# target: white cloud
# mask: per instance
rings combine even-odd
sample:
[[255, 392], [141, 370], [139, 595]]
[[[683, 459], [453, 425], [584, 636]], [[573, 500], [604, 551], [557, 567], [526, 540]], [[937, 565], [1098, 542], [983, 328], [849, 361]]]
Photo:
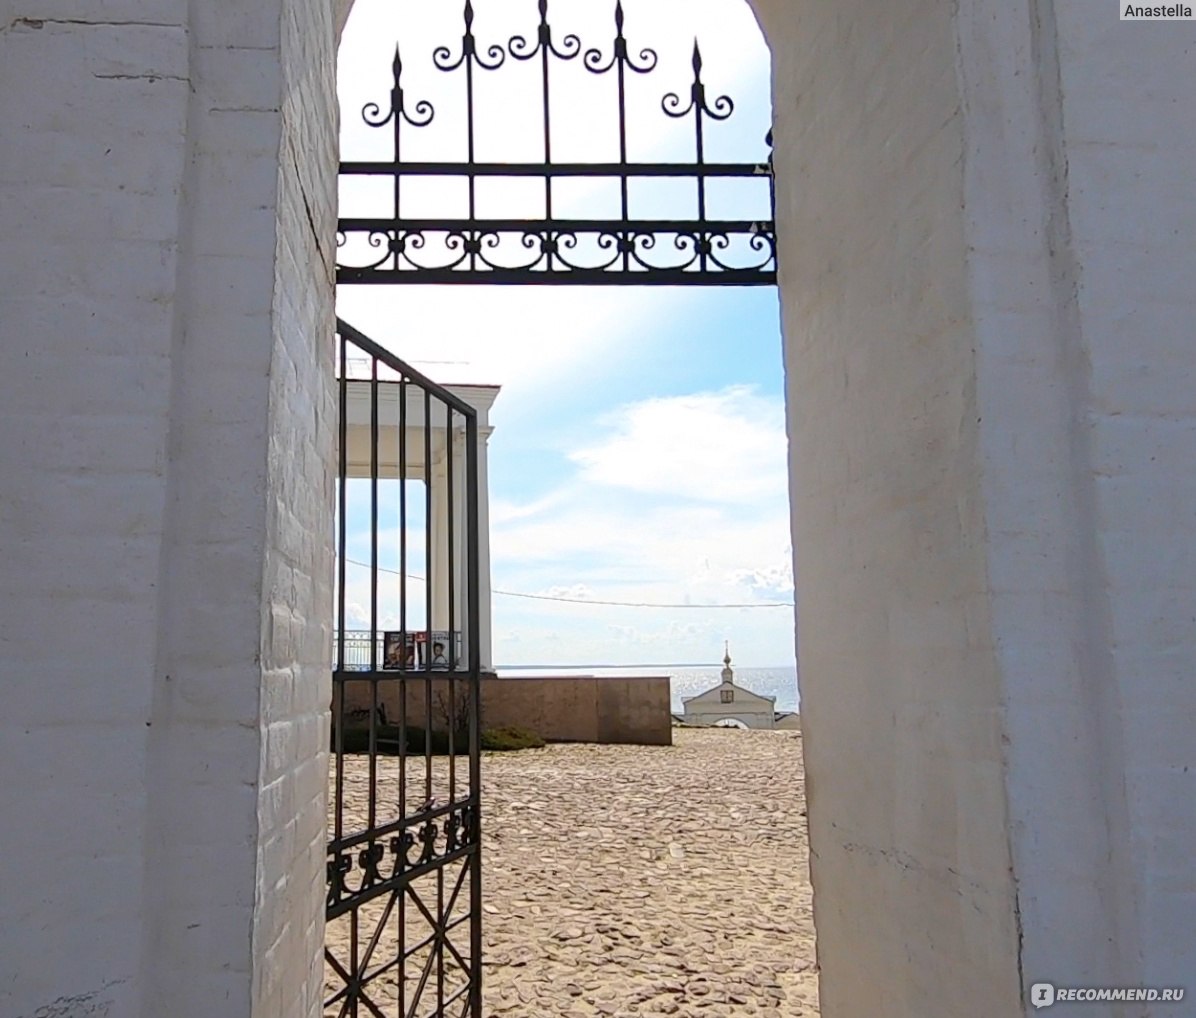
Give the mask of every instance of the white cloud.
[[612, 432], [605, 440], [575, 451], [570, 458], [583, 468], [583, 479], [594, 483], [715, 503], [756, 503], [786, 498], [786, 443], [783, 402], [760, 395], [748, 386], [736, 386], [715, 392], [655, 399], [623, 407], [603, 420]]
[[728, 635], [752, 650], [747, 659], [769, 664], [792, 657], [791, 617], [783, 609], [725, 610], [700, 607], [717, 604], [763, 604], [790, 600], [791, 576], [783, 420], [780, 402], [739, 385], [716, 392], [647, 400], [617, 409], [599, 422], [595, 439], [572, 457], [579, 471], [546, 499], [505, 507], [492, 529], [495, 587], [594, 599], [635, 603], [693, 605], [687, 608], [640, 609], [494, 598], [495, 630], [501, 657], [507, 628], [519, 632], [518, 644], [512, 641], [505, 660], [531, 663], [539, 646], [565, 647], [568, 661], [645, 661], [665, 655], [699, 660], [710, 657]]
[[505, 389], [500, 406], [516, 406], [537, 391], [603, 358], [616, 355], [630, 340], [626, 323], [635, 321], [640, 329], [670, 314], [670, 302], [643, 289], [623, 291], [615, 298], [602, 290], [549, 287], [404, 287], [397, 290], [381, 287], [339, 287], [337, 300], [339, 315], [441, 383], [501, 384]]
[[561, 504], [565, 496], [563, 491], [555, 491], [542, 498], [522, 503], [492, 498], [490, 504], [490, 518], [492, 526], [499, 525], [518, 520], [536, 516], [546, 512]]
[[[534, 499], [497, 501], [492, 509], [493, 584], [500, 589], [575, 599], [698, 605], [786, 601], [791, 589], [783, 403], [741, 384], [714, 391], [648, 399], [615, 408], [591, 424], [574, 420], [571, 427], [590, 440], [569, 457], [577, 471], [547, 495]], [[499, 598], [494, 598], [497, 637], [508, 624], [530, 634], [521, 647], [566, 647], [565, 656], [578, 658], [586, 645], [597, 655], [604, 648], [689, 647], [695, 655], [703, 645], [719, 642], [726, 617], [696, 608], [670, 610], [624, 624], [625, 609]], [[789, 635], [783, 612], [769, 617], [735, 619], [736, 632], [757, 631], [752, 643], [766, 646], [771, 630], [778, 648], [770, 660], [782, 660]], [[385, 625], [396, 624], [398, 577], [380, 576], [379, 609]], [[351, 605], [369, 605], [369, 569], [352, 566], [346, 584]], [[586, 644], [584, 613], [597, 609], [603, 624], [626, 625], [630, 631], [615, 639], [607, 629]], [[350, 557], [369, 559], [369, 534], [360, 528], [362, 506], [356, 503]], [[412, 527], [409, 569], [422, 573], [423, 529]], [[380, 544], [382, 564], [393, 568], [399, 559], [394, 533], [384, 532]], [[422, 584], [412, 578], [411, 614], [422, 618]], [[575, 607], [567, 626], [543, 625]], [[361, 612], [350, 609], [351, 623], [362, 623]]]
[[[615, 357], [636, 332], [677, 317], [689, 299], [683, 291], [654, 288], [406, 287], [398, 291], [388, 287], [340, 287], [337, 308], [344, 318], [441, 382], [499, 383], [508, 389], [505, 405], [517, 405], [512, 398], [578, 375], [601, 358]], [[767, 100], [768, 52], [747, 4], [739, 0], [625, 0], [628, 38], [634, 54], [647, 45], [660, 51], [660, 68], [648, 76], [630, 75], [628, 112], [632, 159], [692, 158], [692, 124], [666, 119], [659, 106], [666, 90], [688, 96], [692, 38], [701, 37], [711, 97], [731, 92], [741, 103], [724, 131], [710, 127], [708, 159], [755, 159], [770, 118]], [[460, 76], [433, 70], [430, 54], [443, 43], [457, 54], [461, 44], [461, 3], [408, 0], [358, 0], [344, 36], [337, 67], [346, 159], [390, 158], [391, 130], [364, 127], [360, 111], [367, 102], [389, 103], [391, 61], [396, 37], [401, 36], [408, 102], [431, 100], [437, 111], [431, 126], [403, 134], [406, 158], [451, 159], [464, 157]], [[543, 157], [539, 105], [526, 99], [537, 92], [538, 60], [523, 65], [509, 58], [503, 70], [479, 76], [477, 157], [490, 160], [537, 161]], [[554, 68], [553, 156], [558, 160], [617, 159], [617, 119], [610, 89], [612, 77], [587, 74], [579, 59]], [[609, 54], [613, 32], [613, 3], [556, 3], [550, 9], [558, 45], [569, 32]], [[483, 47], [521, 33], [534, 40], [537, 14], [534, 0], [478, 0], [475, 30]], [[460, 213], [464, 183], [428, 178], [405, 183], [404, 211]], [[478, 192], [482, 215], [543, 216], [542, 182], [530, 180], [517, 187], [514, 207], [484, 185]], [[612, 214], [594, 202], [608, 202], [613, 183], [559, 182], [555, 214]], [[387, 181], [342, 185], [342, 214], [377, 215], [392, 199]], [[670, 183], [664, 190], [636, 186], [633, 214], [664, 215], [683, 192]]]
[[792, 595], [794, 588], [792, 561], [787, 551], [787, 557], [782, 565], [762, 569], [740, 570], [735, 575], [737, 581], [754, 590], [764, 592], [774, 592]]
[[[743, 386], [627, 405], [601, 420], [571, 448], [575, 473], [544, 498], [496, 501], [491, 506], [494, 585], [500, 588], [608, 600], [693, 603], [774, 601], [790, 563], [782, 403]], [[677, 288], [421, 287], [340, 287], [337, 310], [346, 319], [439, 381], [503, 384], [500, 415], [527, 413], [548, 390], [566, 396], [601, 366], [617, 361], [641, 338], [676, 326], [693, 297]], [[691, 159], [692, 124], [663, 119], [659, 101], [666, 90], [688, 97], [692, 38], [701, 37], [709, 96], [731, 94], [739, 105], [732, 120], [707, 134], [709, 160], [755, 160], [768, 125], [768, 54], [747, 4], [739, 0], [625, 0], [630, 48], [656, 47], [660, 69], [628, 83], [631, 159]], [[499, 660], [605, 661], [686, 656], [698, 660], [721, 656], [721, 640], [730, 634], [756, 647], [755, 660], [772, 665], [792, 657], [792, 630], [784, 611], [639, 610], [495, 597], [495, 640]], [[346, 159], [389, 157], [390, 131], [362, 128], [360, 110], [367, 101], [388, 102], [395, 29], [401, 21], [408, 102], [426, 98], [437, 106], [435, 124], [422, 133], [406, 131], [403, 151], [408, 158], [462, 158], [460, 79], [430, 69], [430, 52], [440, 43], [460, 50], [461, 0], [358, 0], [343, 43], [339, 64]], [[541, 159], [539, 105], [524, 100], [538, 88], [536, 61], [481, 78], [478, 158], [524, 162]], [[609, 91], [613, 80], [586, 74], [579, 61], [554, 68], [553, 156], [559, 160], [613, 159], [610, 140], [617, 125]], [[558, 44], [570, 32], [610, 53], [614, 0], [586, 4], [552, 0], [551, 13]], [[483, 46], [518, 33], [535, 38], [535, 0], [476, 0], [478, 37]], [[556, 214], [607, 215], [608, 188], [588, 183], [556, 191]], [[644, 187], [633, 193], [633, 215], [675, 215], [683, 190], [670, 181], [664, 189]], [[404, 194], [427, 215], [459, 186], [429, 181]], [[541, 216], [539, 181], [528, 181], [513, 215]], [[390, 198], [384, 181], [379, 192], [346, 188], [345, 214], [363, 214], [348, 205]], [[356, 569], [345, 584], [354, 602], [368, 604], [368, 572]], [[574, 433], [579, 422], [562, 409], [560, 434]], [[388, 583], [382, 612], [394, 610]]]

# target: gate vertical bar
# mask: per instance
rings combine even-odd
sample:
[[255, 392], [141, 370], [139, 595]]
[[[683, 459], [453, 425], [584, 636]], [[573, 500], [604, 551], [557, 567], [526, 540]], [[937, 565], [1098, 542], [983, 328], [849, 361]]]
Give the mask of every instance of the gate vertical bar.
[[623, 230], [620, 234], [623, 272], [631, 271], [630, 238], [628, 227], [630, 217], [629, 178], [626, 168], [628, 156], [626, 93], [626, 71], [627, 61], [626, 40], [624, 36], [624, 13], [621, 0], [617, 0], [615, 9], [616, 37], [614, 45], [614, 59], [617, 66], [617, 78], [619, 133], [619, 149], [620, 163], [624, 168], [620, 175], [621, 223]]
[[[370, 390], [370, 508], [371, 530], [370, 593], [371, 602], [370, 655], [370, 691], [371, 695], [369, 713], [369, 772], [368, 823], [371, 830], [377, 826], [377, 728], [379, 708], [378, 640], [379, 513], [378, 509], [379, 455], [379, 405], [378, 360], [371, 359]], [[375, 846], [371, 840], [370, 849]]]
[[473, 915], [480, 918], [470, 926], [470, 952], [472, 975], [470, 1018], [482, 1018], [482, 934], [480, 917], [483, 913], [482, 882], [481, 755], [482, 705], [481, 701], [480, 616], [478, 449], [479, 434], [477, 416], [466, 417], [466, 466], [467, 532], [469, 536], [467, 557], [468, 645], [468, 679], [471, 699], [469, 768], [470, 772], [470, 821], [467, 836], [473, 846], [470, 907]]
[[[466, 62], [466, 107], [467, 129], [467, 159], [470, 164], [476, 161], [474, 105], [474, 49], [472, 32], [473, 10], [470, 0], [466, 0], [465, 15], [466, 33], [463, 45], [463, 57]], [[468, 214], [471, 221], [476, 220], [476, 176], [472, 173], [467, 176], [468, 202]], [[468, 246], [471, 270], [477, 270], [477, 255], [473, 245]], [[471, 234], [468, 240], [476, 242], [478, 238], [475, 234]]]
[[[393, 78], [392, 107], [394, 111], [393, 126], [393, 157], [397, 165], [402, 160], [402, 125], [404, 118], [402, 114], [403, 99], [401, 95], [402, 61], [398, 43], [396, 43], [394, 60], [392, 66]], [[393, 184], [394, 226], [393, 238], [397, 247], [402, 236], [402, 213], [401, 209], [402, 187], [402, 176], [396, 173]], [[396, 250], [395, 256], [396, 266], [399, 256]]]
[[[704, 167], [705, 157], [703, 114], [705, 105], [704, 88], [701, 78], [703, 64], [698, 42], [695, 38], [693, 51], [692, 64], [694, 72], [694, 81], [692, 87], [692, 97], [695, 125], [695, 142], [696, 164], [699, 171]], [[700, 171], [697, 175], [698, 211], [698, 221], [707, 222], [706, 181], [704, 176]], [[700, 271], [704, 273], [708, 266], [707, 255], [709, 236], [704, 234], [697, 237]]]
[[[338, 587], [337, 623], [338, 671], [343, 672], [345, 667], [346, 576], [347, 500], [347, 416], [344, 409], [347, 401], [348, 339], [342, 334], [340, 346], [340, 369], [339, 392], [340, 396], [338, 494], [338, 547], [337, 551]], [[343, 834], [344, 767], [344, 741], [343, 722], [345, 703], [344, 683], [336, 683], [334, 689], [334, 727], [336, 767], [334, 834], [339, 841]]]
[[456, 681], [454, 675], [459, 665], [456, 643], [456, 626], [459, 622], [455, 610], [457, 564], [455, 556], [455, 541], [456, 523], [454, 491], [456, 478], [453, 452], [455, 441], [455, 417], [453, 408], [446, 406], [446, 478], [447, 557], [448, 561], [447, 584], [448, 675], [447, 682], [448, 707], [447, 712], [448, 765], [449, 769], [449, 801], [456, 799], [456, 763], [455, 759], [457, 719], [456, 708]]
[[[548, 0], [539, 0], [540, 22], [538, 29], [539, 45], [541, 56], [543, 119], [543, 159], [546, 166], [552, 163], [550, 70], [551, 32], [547, 18]], [[545, 220], [553, 221], [553, 207], [552, 177], [545, 174]], [[547, 247], [547, 268], [551, 271], [553, 267], [553, 252], [555, 235], [550, 235], [546, 238], [550, 241]]]
[[[407, 648], [408, 644], [407, 589], [408, 559], [407, 536], [407, 420], [408, 379], [404, 372], [399, 378], [398, 439], [400, 574], [399, 628], [402, 644], [401, 654], [402, 668], [397, 682], [399, 698], [399, 720], [398, 817], [407, 817], [407, 783], [408, 667]], [[398, 1016], [406, 1016], [406, 955], [400, 950], [398, 961]], [[407, 928], [407, 895], [401, 894], [398, 901], [397, 933], [400, 949], [406, 944]], [[395, 864], [406, 867], [405, 856]]]
[[436, 507], [433, 497], [434, 481], [432, 470], [432, 405], [430, 392], [424, 388], [423, 397], [424, 473], [425, 487], [425, 632], [423, 670], [424, 674], [425, 706], [425, 787], [424, 792], [425, 810], [434, 805], [432, 767], [432, 738], [433, 720], [432, 707], [433, 691], [431, 675], [431, 636], [433, 624], [435, 597], [434, 588], [437, 582], [436, 567], [440, 564], [433, 538], [435, 524], [433, 514]]

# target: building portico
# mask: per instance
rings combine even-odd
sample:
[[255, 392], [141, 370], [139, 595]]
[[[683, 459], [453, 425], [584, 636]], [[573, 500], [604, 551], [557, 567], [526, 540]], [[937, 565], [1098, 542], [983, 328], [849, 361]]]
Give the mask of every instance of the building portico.
[[[425, 401], [422, 390], [402, 386], [397, 379], [379, 380], [377, 477], [381, 480], [405, 479], [426, 484], [430, 514], [428, 522], [430, 556], [426, 566], [432, 593], [431, 631], [448, 631], [451, 618], [458, 622], [466, 617], [466, 556], [460, 553], [469, 543], [466, 508], [467, 431], [463, 417], [453, 412], [451, 422], [446, 404]], [[490, 563], [488, 440], [493, 431], [489, 415], [501, 387], [489, 385], [448, 385], [443, 388], [477, 411], [478, 515], [478, 574], [480, 662], [484, 672], [493, 672]], [[347, 388], [346, 472], [348, 478], [371, 478], [372, 417], [371, 382], [353, 377], [351, 361]], [[468, 657], [468, 647], [459, 647], [460, 658]], [[454, 574], [451, 584], [447, 575], [451, 560]], [[405, 436], [405, 448], [400, 450], [400, 436]], [[450, 614], [450, 590], [455, 604]], [[405, 394], [406, 406], [398, 405]]]

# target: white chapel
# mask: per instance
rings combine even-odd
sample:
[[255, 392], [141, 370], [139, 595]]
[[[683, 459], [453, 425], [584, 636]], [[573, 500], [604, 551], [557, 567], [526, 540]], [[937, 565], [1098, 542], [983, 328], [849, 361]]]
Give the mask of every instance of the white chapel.
[[776, 727], [775, 697], [759, 695], [735, 683], [729, 650], [729, 646], [725, 646], [724, 665], [718, 685], [692, 697], [683, 698], [683, 723], [698, 726], [714, 726], [772, 730]]

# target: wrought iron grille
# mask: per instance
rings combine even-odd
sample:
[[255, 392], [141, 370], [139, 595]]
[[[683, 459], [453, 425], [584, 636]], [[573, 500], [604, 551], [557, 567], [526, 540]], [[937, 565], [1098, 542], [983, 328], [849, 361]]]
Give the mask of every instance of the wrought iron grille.
[[[675, 91], [664, 94], [659, 104], [664, 117], [693, 123], [693, 160], [684, 162], [638, 162], [629, 160], [627, 84], [631, 77], [651, 75], [659, 63], [655, 49], [632, 47], [625, 33], [626, 18], [621, 0], [614, 5], [614, 37], [610, 49], [584, 47], [576, 33], [557, 38], [550, 23], [548, 0], [538, 0], [539, 20], [534, 38], [514, 34], [505, 44], [480, 45], [475, 33], [473, 0], [464, 0], [461, 48], [437, 47], [432, 62], [441, 72], [460, 76], [467, 111], [463, 122], [465, 161], [415, 161], [404, 159], [404, 141], [412, 131], [426, 130], [436, 117], [429, 100], [410, 101], [406, 92], [403, 60], [395, 49], [389, 107], [369, 102], [361, 113], [367, 126], [391, 131], [391, 160], [341, 162], [341, 179], [382, 178], [391, 182], [391, 215], [340, 219], [338, 238], [338, 283], [414, 283], [716, 285], [770, 285], [776, 282], [776, 250], [770, 133], [762, 160], [750, 163], [707, 161], [707, 130], [732, 116], [735, 104], [727, 95], [709, 98], [703, 78], [703, 58], [695, 40], [687, 99]], [[479, 110], [476, 101], [485, 76], [524, 61], [539, 63], [542, 142], [538, 160], [525, 162], [487, 162], [476, 159]], [[612, 75], [617, 85], [617, 158], [607, 162], [568, 162], [554, 160], [552, 107], [558, 71], [580, 58], [580, 66], [594, 76]], [[478, 182], [517, 179], [543, 181], [543, 215], [537, 218], [484, 218], [478, 215]], [[619, 183], [620, 215], [607, 219], [563, 217], [554, 184], [566, 178], [604, 179]], [[465, 214], [454, 218], [422, 218], [404, 200], [403, 181], [418, 177], [464, 179], [467, 193]], [[632, 214], [631, 183], [662, 178], [693, 188], [693, 214], [687, 218], [637, 218]], [[711, 217], [710, 189], [714, 181], [760, 179], [766, 190], [757, 219], [721, 219]]]
[[[428, 1015], [481, 1018], [480, 787], [477, 444], [477, 411], [340, 320], [337, 326], [340, 464], [337, 485], [336, 631], [334, 649], [325, 958], [325, 1016], [411, 1018]], [[351, 614], [364, 633], [346, 632]]]

